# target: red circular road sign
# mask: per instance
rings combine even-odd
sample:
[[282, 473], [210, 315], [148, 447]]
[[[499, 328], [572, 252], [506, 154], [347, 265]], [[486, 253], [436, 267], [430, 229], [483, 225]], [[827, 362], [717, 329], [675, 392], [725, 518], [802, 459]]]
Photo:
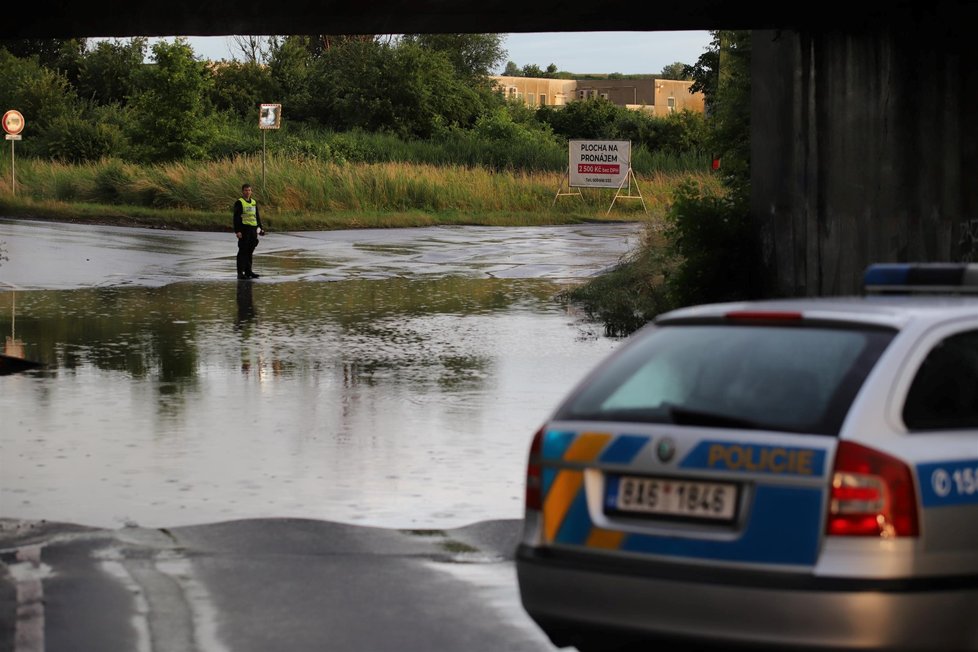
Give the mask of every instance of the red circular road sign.
[[21, 113], [16, 110], [8, 110], [3, 116], [2, 121], [2, 125], [5, 132], [12, 135], [17, 135], [22, 131], [25, 125], [25, 121]]

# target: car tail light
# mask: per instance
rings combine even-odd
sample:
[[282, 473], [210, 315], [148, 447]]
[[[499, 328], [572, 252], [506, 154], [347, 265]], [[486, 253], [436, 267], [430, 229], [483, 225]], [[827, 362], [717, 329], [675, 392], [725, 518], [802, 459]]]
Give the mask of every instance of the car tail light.
[[525, 506], [527, 509], [542, 510], [542, 455], [541, 457], [543, 434], [542, 427], [534, 436], [531, 444], [527, 468], [525, 496]]
[[900, 460], [870, 448], [851, 442], [841, 442], [837, 449], [831, 486], [827, 527], [827, 535], [844, 536], [912, 537], [918, 535], [918, 521], [915, 489], [910, 468]]

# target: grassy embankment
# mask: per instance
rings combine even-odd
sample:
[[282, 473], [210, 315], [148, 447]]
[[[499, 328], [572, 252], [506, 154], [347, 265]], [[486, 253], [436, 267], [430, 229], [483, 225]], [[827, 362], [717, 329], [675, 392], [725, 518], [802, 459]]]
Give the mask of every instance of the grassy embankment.
[[230, 231], [230, 210], [243, 182], [252, 183], [268, 230], [288, 231], [456, 225], [519, 226], [565, 224], [593, 221], [662, 221], [677, 182], [690, 178], [707, 185], [718, 183], [709, 173], [659, 172], [636, 176], [648, 213], [644, 213], [640, 200], [619, 198], [608, 216], [615, 190], [584, 188], [581, 196], [561, 196], [553, 205], [558, 186], [567, 193], [563, 172], [493, 171], [485, 168], [404, 163], [338, 163], [280, 157], [267, 158], [263, 188], [261, 157], [247, 156], [223, 161], [189, 162], [150, 166], [111, 161], [73, 165], [27, 158], [16, 163], [16, 194], [12, 192], [9, 164], [0, 169], [0, 216], [184, 230]]

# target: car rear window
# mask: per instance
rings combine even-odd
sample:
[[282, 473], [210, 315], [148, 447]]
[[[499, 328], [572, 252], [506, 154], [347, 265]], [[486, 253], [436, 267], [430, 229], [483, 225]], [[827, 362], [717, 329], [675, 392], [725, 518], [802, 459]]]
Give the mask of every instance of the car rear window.
[[773, 430], [830, 435], [837, 435], [855, 395], [895, 332], [890, 330], [828, 327], [748, 325], [682, 325], [664, 325], [637, 335], [637, 339], [601, 368], [559, 410], [555, 418], [663, 423]]

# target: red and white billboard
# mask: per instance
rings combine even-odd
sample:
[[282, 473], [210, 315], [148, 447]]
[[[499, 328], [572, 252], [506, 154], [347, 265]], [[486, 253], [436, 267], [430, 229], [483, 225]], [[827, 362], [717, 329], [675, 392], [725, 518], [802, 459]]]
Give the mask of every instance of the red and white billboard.
[[569, 145], [569, 187], [593, 187], [618, 188], [623, 185], [630, 167], [630, 141], [570, 140]]

